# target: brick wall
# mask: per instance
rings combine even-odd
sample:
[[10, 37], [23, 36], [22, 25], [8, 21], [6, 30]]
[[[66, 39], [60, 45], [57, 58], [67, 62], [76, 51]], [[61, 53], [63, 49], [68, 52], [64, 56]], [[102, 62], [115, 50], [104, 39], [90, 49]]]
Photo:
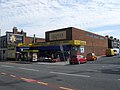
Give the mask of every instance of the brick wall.
[[[57, 33], [62, 31], [66, 31], [66, 39], [61, 39], [64, 40], [79, 40], [86, 41], [87, 46], [86, 44], [85, 49], [85, 53], [80, 53], [80, 48], [78, 48], [78, 51], [74, 52], [73, 50], [73, 53], [77, 53], [76, 52], [79, 54], [86, 55], [88, 53], [93, 52], [97, 55], [104, 55], [105, 53], [105, 51], [108, 47], [108, 41], [106, 37], [99, 35], [98, 35], [94, 33], [93, 33], [83, 30], [71, 27], [67, 27], [69, 28], [65, 28], [51, 31], [46, 32], [46, 41], [50, 41], [50, 33], [56, 33], [57, 35]], [[51, 40], [54, 41], [59, 41], [60, 39], [56, 40]]]
[[[25, 39], [24, 43], [29, 44], [33, 43], [33, 37], [25, 37]], [[41, 38], [35, 38], [35, 42], [45, 42], [45, 39]]]
[[85, 54], [84, 52], [85, 55], [90, 52], [93, 52], [97, 55], [104, 55], [105, 53], [106, 48], [108, 48], [108, 43], [106, 42], [108, 42], [106, 37], [99, 35], [89, 32], [85, 31], [80, 29], [72, 28], [72, 39], [75, 40], [81, 40], [86, 41], [87, 45], [85, 47]]

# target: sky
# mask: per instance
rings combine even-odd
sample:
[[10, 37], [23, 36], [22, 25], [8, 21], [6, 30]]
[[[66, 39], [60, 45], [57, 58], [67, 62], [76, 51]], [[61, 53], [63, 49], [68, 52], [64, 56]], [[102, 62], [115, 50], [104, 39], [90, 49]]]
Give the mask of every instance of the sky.
[[64, 28], [69, 27], [75, 27], [81, 29], [98, 34], [103, 36], [107, 35], [112, 36], [115, 38], [116, 38], [120, 39], [120, 0], [0, 0], [0, 23], [1, 35], [3, 35], [7, 32], [5, 31], [12, 31], [13, 26], [14, 27], [17, 27], [19, 31], [20, 30], [23, 29], [27, 34], [29, 36], [33, 36], [33, 34], [36, 34], [37, 37], [44, 38], [45, 36], [45, 32], [48, 31]]

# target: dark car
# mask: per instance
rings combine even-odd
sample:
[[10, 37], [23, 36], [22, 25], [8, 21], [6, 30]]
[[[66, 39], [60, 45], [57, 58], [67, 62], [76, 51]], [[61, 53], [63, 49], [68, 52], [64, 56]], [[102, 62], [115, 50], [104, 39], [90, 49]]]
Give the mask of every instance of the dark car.
[[78, 64], [85, 63], [86, 62], [86, 58], [84, 56], [80, 55], [74, 55], [70, 57], [69, 63], [72, 64]]

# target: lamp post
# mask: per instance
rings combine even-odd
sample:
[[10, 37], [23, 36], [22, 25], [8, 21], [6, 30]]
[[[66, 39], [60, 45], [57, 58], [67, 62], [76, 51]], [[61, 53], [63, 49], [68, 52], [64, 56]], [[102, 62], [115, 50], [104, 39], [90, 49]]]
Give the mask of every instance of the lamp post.
[[0, 60], [1, 58], [1, 28], [0, 30]]
[[93, 35], [91, 35], [91, 39], [92, 49], [92, 53], [94, 53], [94, 44]]

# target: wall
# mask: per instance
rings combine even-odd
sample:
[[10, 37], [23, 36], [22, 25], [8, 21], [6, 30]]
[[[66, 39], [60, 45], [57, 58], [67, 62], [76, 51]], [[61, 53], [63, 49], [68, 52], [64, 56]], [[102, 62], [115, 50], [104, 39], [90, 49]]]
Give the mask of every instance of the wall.
[[45, 32], [46, 40], [46, 42], [55, 41], [69, 40], [72, 40], [72, 31], [71, 33], [72, 29], [70, 26], [69, 28], [65, 28], [51, 31]]
[[[49, 41], [54, 41], [69, 40], [79, 40], [86, 41], [86, 45], [87, 44], [84, 48], [85, 52], [83, 53], [82, 54], [79, 47], [76, 51], [75, 53], [75, 51], [71, 49], [75, 54], [77, 52], [79, 54], [86, 55], [88, 53], [93, 52], [97, 55], [104, 55], [105, 53], [105, 51], [108, 47], [108, 42], [106, 37], [99, 35], [83, 30], [72, 27], [67, 27], [69, 28], [65, 28], [51, 31], [46, 32], [46, 39], [47, 43]], [[60, 37], [63, 35], [63, 38]], [[64, 37], [66, 34], [66, 38]]]
[[14, 60], [16, 56], [16, 50], [6, 50], [6, 57], [8, 60], [13, 59]]
[[2, 48], [6, 48], [7, 46], [7, 41], [6, 36], [2, 36], [0, 39], [0, 47]]
[[85, 55], [90, 52], [93, 52], [97, 55], [104, 55], [105, 53], [105, 51], [108, 47], [107, 38], [93, 33], [85, 31], [80, 29], [72, 28], [72, 39], [75, 40], [81, 40], [86, 41], [87, 45], [85, 47]]
[[[33, 43], [33, 37], [25, 37], [24, 42], [25, 44], [29, 44]], [[35, 42], [45, 42], [45, 39], [41, 38], [35, 38]]]

